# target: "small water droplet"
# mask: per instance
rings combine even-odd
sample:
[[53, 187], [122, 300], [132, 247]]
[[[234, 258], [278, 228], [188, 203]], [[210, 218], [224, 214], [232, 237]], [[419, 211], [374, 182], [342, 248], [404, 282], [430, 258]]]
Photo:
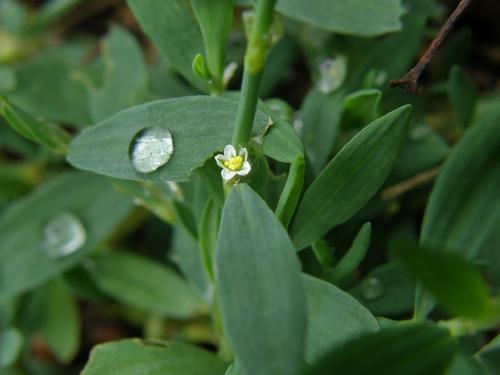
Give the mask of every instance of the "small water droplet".
[[347, 71], [347, 66], [346, 57], [340, 56], [334, 59], [327, 59], [321, 62], [319, 66], [319, 79], [317, 83], [317, 87], [319, 91], [325, 94], [329, 94], [333, 92], [341, 86], [344, 81]]
[[295, 111], [293, 122], [293, 127], [296, 132], [300, 135], [304, 134], [303, 133], [304, 124], [303, 119], [303, 114], [301, 111], [297, 111], [296, 113]]
[[362, 292], [363, 296], [366, 300], [374, 300], [382, 296], [384, 292], [384, 287], [382, 283], [378, 278], [374, 277], [369, 278], [363, 282], [362, 288]]
[[86, 238], [86, 232], [84, 227], [80, 220], [74, 215], [68, 212], [63, 212], [50, 219], [45, 225], [43, 229], [43, 250], [50, 258], [56, 258], [69, 255], [75, 252], [84, 245]]
[[151, 173], [167, 163], [172, 156], [174, 149], [172, 136], [169, 130], [158, 126], [144, 128], [135, 136], [132, 142], [130, 155], [132, 164], [135, 170], [141, 173]]
[[384, 70], [380, 70], [376, 75], [374, 79], [374, 83], [378, 86], [381, 86], [386, 82], [387, 78], [387, 72]]

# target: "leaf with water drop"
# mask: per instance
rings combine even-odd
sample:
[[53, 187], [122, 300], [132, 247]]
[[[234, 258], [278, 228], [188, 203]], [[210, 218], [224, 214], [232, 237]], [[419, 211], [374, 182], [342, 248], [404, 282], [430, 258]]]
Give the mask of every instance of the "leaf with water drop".
[[[118, 178], [140, 180], [187, 181], [194, 169], [202, 166], [207, 159], [230, 143], [236, 118], [237, 102], [228, 99], [204, 96], [192, 96], [158, 101], [140, 105], [124, 111], [83, 132], [71, 143], [68, 159], [75, 167]], [[259, 111], [255, 118], [254, 134], [262, 134], [266, 129], [270, 118]], [[134, 164], [140, 168], [134, 168]]]
[[[73, 172], [65, 174], [46, 183], [39, 189], [13, 204], [0, 217], [0, 297], [14, 296], [31, 289], [54, 277], [78, 263], [94, 248], [108, 238], [113, 230], [127, 217], [133, 206], [131, 199], [115, 191], [108, 179], [90, 174]], [[47, 245], [51, 245], [48, 253]]]

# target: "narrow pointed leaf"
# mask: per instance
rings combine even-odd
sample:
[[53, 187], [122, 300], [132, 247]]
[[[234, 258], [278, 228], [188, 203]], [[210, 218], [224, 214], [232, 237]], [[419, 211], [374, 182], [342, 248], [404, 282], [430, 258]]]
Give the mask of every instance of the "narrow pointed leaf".
[[382, 185], [394, 165], [400, 150], [406, 139], [410, 116], [410, 106], [403, 106], [389, 113], [370, 124], [357, 134], [335, 157], [325, 168], [305, 193], [299, 207], [291, 228], [292, 237], [298, 249], [302, 249], [328, 232], [331, 228], [344, 222], [364, 206]]
[[28, 113], [6, 100], [0, 97], [0, 113], [7, 121], [13, 129], [26, 138], [42, 145], [55, 153], [64, 154], [67, 150], [69, 142], [71, 138], [69, 134], [62, 128], [55, 124], [42, 120], [38, 120], [36, 119]]
[[207, 57], [207, 63], [213, 76], [222, 81], [222, 76], [224, 68], [228, 37], [231, 29], [233, 18], [233, 0], [190, 0], [202, 33]]
[[232, 188], [225, 205], [223, 211], [216, 252], [216, 280], [225, 333], [244, 373], [249, 374], [269, 375], [274, 374], [288, 375], [297, 374], [301, 366], [306, 320], [304, 295], [299, 265], [293, 244], [279, 221], [265, 203], [249, 186], [243, 184]]
[[359, 265], [365, 257], [367, 251], [370, 244], [371, 234], [371, 223], [366, 223], [359, 231], [351, 246], [348, 251], [332, 271], [329, 276], [334, 280], [338, 281], [350, 275]]

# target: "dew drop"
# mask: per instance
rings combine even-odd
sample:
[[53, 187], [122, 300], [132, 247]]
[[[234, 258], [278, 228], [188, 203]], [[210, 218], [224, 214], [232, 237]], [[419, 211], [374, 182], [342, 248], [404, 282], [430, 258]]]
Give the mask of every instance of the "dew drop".
[[173, 141], [172, 136], [169, 130], [158, 126], [142, 129], [133, 139], [130, 152], [131, 162], [135, 170], [141, 173], [151, 173], [167, 163], [170, 159], [174, 151]]
[[317, 83], [317, 87], [319, 91], [325, 94], [329, 94], [333, 92], [341, 86], [344, 81], [347, 72], [347, 68], [346, 57], [340, 56], [334, 59], [327, 59], [321, 62], [319, 66], [319, 79]]
[[374, 300], [382, 296], [384, 292], [384, 287], [382, 283], [379, 279], [374, 277], [369, 278], [363, 282], [362, 288], [362, 292], [363, 296], [366, 300]]
[[64, 212], [55, 216], [48, 221], [43, 228], [43, 250], [50, 258], [56, 258], [69, 255], [75, 252], [84, 245], [86, 238], [86, 232], [84, 227], [80, 220], [74, 215], [68, 212]]

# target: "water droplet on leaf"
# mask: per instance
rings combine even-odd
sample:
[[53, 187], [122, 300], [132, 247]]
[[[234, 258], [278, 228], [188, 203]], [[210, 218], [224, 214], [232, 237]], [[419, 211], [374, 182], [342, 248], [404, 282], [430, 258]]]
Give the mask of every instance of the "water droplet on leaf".
[[133, 142], [132, 140], [130, 155], [132, 164], [135, 170], [141, 173], [151, 173], [167, 163], [170, 159], [174, 151], [173, 141], [172, 136], [169, 130], [158, 126], [154, 126], [142, 130], [135, 136]]
[[43, 229], [43, 250], [50, 258], [56, 258], [69, 255], [75, 252], [84, 245], [86, 238], [86, 232], [84, 227], [80, 220], [74, 215], [68, 212], [63, 212], [50, 219], [45, 225]]
[[384, 292], [384, 287], [382, 283], [379, 279], [374, 277], [369, 278], [363, 282], [362, 288], [362, 292], [363, 296], [366, 300], [373, 300], [378, 298], [382, 296]]
[[317, 87], [319, 91], [325, 94], [329, 94], [333, 92], [341, 86], [344, 81], [347, 71], [347, 67], [346, 58], [342, 56], [332, 59], [327, 59], [321, 62], [319, 66], [319, 79], [317, 83]]

